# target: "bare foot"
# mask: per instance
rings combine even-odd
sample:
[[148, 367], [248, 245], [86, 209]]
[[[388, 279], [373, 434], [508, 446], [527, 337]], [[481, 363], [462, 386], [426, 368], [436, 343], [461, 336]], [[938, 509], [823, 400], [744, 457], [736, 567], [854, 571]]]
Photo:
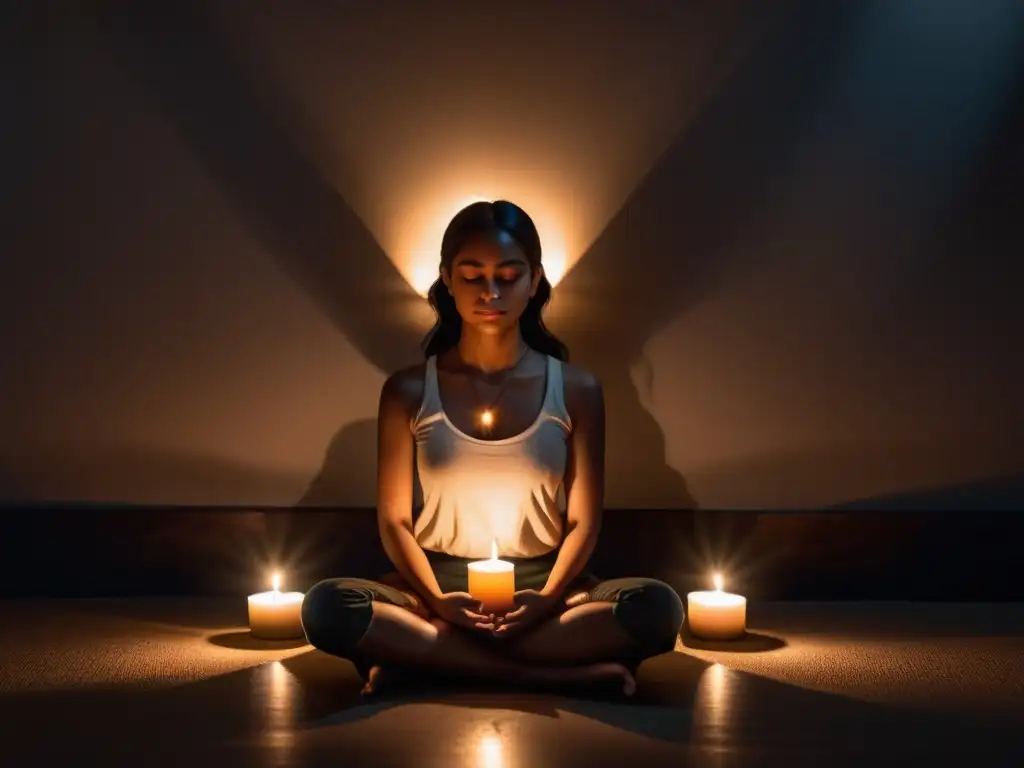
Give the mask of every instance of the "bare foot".
[[537, 681], [543, 683], [577, 685], [609, 684], [617, 688], [621, 685], [621, 692], [626, 696], [633, 696], [636, 690], [636, 684], [634, 676], [624, 665], [616, 663], [597, 663], [573, 667], [562, 667], [535, 669], [534, 673], [538, 676]]
[[394, 675], [379, 665], [374, 665], [369, 671], [367, 679], [361, 692], [362, 696], [369, 696], [380, 691], [383, 685], [394, 680]]

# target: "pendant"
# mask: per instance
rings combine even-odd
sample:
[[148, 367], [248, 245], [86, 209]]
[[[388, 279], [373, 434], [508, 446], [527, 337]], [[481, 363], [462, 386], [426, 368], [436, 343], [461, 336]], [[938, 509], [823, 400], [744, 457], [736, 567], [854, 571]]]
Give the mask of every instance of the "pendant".
[[485, 429], [490, 429], [493, 425], [495, 420], [493, 411], [489, 408], [484, 408], [479, 415], [479, 424]]

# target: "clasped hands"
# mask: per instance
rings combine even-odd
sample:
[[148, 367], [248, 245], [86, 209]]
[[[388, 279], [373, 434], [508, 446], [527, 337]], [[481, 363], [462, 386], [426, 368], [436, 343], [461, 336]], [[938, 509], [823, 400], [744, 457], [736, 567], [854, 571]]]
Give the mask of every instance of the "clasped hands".
[[436, 597], [431, 606], [440, 618], [452, 624], [501, 638], [517, 635], [553, 614], [560, 603], [558, 596], [544, 593], [530, 589], [516, 591], [514, 595], [515, 609], [503, 615], [480, 613], [481, 603], [470, 594], [463, 592], [446, 593]]

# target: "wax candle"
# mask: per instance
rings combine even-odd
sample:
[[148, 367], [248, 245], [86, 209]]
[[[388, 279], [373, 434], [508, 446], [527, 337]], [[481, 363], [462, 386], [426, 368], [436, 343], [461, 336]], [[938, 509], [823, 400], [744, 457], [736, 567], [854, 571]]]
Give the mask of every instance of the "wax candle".
[[497, 541], [492, 544], [491, 559], [468, 563], [468, 590], [471, 595], [482, 603], [481, 612], [487, 614], [504, 614], [514, 609], [515, 582], [514, 577], [514, 564], [497, 559]]
[[280, 574], [273, 574], [271, 591], [248, 595], [248, 613], [250, 630], [252, 635], [259, 638], [277, 640], [300, 638], [304, 636], [300, 614], [304, 594], [300, 592], [280, 592]]
[[747, 601], [745, 597], [723, 591], [723, 578], [717, 573], [714, 577], [715, 590], [692, 592], [688, 594], [688, 609], [687, 613], [690, 632], [697, 637], [712, 640], [724, 640], [741, 638], [746, 632], [746, 609]]

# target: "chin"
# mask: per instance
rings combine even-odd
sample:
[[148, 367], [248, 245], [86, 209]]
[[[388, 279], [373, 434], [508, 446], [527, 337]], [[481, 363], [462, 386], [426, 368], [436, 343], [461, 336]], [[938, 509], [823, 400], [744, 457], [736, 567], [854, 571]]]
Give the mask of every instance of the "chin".
[[497, 335], [507, 331], [516, 326], [517, 321], [511, 320], [506, 316], [490, 319], [475, 317], [472, 325], [477, 331], [483, 334], [490, 334]]

